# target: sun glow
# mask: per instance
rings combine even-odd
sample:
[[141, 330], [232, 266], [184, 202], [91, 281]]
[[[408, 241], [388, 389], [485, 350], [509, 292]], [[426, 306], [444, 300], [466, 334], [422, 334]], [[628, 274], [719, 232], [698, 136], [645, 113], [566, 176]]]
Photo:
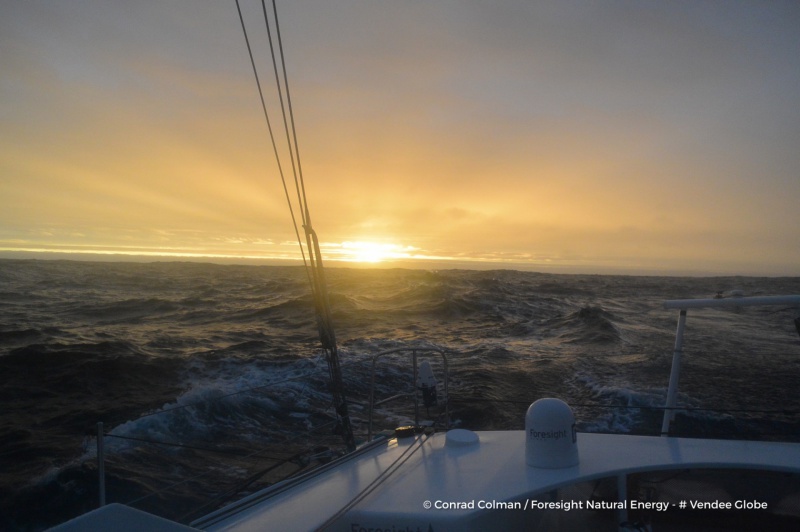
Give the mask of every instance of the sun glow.
[[348, 262], [377, 263], [393, 260], [414, 258], [414, 252], [416, 248], [409, 246], [402, 246], [390, 243], [380, 243], [365, 241], [346, 241], [339, 244], [331, 244], [326, 251], [330, 253], [334, 259]]

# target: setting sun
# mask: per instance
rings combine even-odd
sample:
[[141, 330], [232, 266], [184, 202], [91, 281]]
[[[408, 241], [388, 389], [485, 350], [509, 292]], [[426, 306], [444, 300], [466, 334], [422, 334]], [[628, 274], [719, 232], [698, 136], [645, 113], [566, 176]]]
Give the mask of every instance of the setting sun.
[[338, 260], [350, 262], [377, 263], [389, 260], [406, 259], [414, 257], [412, 252], [417, 248], [410, 246], [401, 246], [396, 244], [386, 243], [380, 243], [365, 241], [346, 241], [339, 244], [330, 244], [327, 250], [332, 256], [333, 260]]

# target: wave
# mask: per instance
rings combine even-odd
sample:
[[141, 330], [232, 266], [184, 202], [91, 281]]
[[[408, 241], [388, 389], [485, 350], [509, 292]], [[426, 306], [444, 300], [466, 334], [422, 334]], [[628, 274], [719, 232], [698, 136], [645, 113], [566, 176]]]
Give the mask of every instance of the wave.
[[[0, 261], [5, 294], [32, 294], [0, 306], [0, 401], [0, 441], [3, 445], [0, 497], [0, 528], [17, 528], [5, 516], [30, 524], [41, 509], [61, 504], [60, 517], [74, 515], [96, 489], [89, 455], [96, 421], [104, 421], [109, 437], [109, 486], [123, 502], [163, 485], [162, 474], [210, 474], [211, 484], [236, 479], [250, 465], [238, 456], [233, 471], [223, 471], [206, 451], [135, 442], [127, 437], [230, 450], [293, 448], [295, 438], [309, 434], [334, 439], [327, 364], [321, 356], [307, 280], [302, 268], [234, 267], [194, 264], [25, 263]], [[731, 283], [749, 292], [800, 292], [799, 279], [684, 279], [554, 275], [506, 271], [329, 270], [328, 278], [346, 389], [356, 430], [365, 428], [371, 355], [401, 345], [428, 345], [423, 337], [453, 349], [449, 360], [453, 423], [472, 429], [521, 429], [526, 407], [538, 397], [560, 397], [574, 405], [582, 430], [658, 434], [675, 326], [674, 314], [660, 310], [661, 299], [693, 297], [730, 289]], [[775, 388], [791, 385], [793, 358], [778, 356], [796, 352], [797, 335], [791, 320], [777, 324], [777, 314], [724, 314], [721, 342], [706, 334], [686, 336], [693, 370], [682, 382], [681, 405], [724, 404], [743, 389], [787, 408], [797, 408], [794, 396], [780, 397]], [[412, 380], [409, 356], [388, 356], [378, 364], [378, 393], [382, 399], [408, 389]], [[757, 324], [768, 330], [752, 347], [770, 379], [753, 379], [749, 360], [730, 357], [731, 333], [751, 333]], [[688, 428], [731, 428], [726, 414], [692, 411], [678, 419]], [[771, 424], [755, 417], [739, 427], [751, 431], [797, 433], [793, 420]], [[381, 411], [388, 425], [413, 416], [413, 406], [397, 401]], [[725, 365], [725, 392], [710, 390], [706, 383]], [[16, 488], [33, 482], [36, 492], [24, 495]], [[192, 483], [184, 495], [195, 496], [201, 488]], [[713, 316], [690, 324], [706, 327]]]
[[616, 316], [600, 307], [594, 306], [585, 306], [565, 316], [553, 319], [545, 323], [551, 333], [564, 342], [571, 344], [578, 343], [588, 345], [600, 345], [618, 342], [621, 338], [620, 333], [615, 324], [618, 319]]
[[[0, 357], [0, 370], [8, 379], [0, 394], [5, 398], [15, 398], [14, 405], [22, 408], [17, 412], [18, 421], [28, 417], [37, 424], [58, 420], [61, 430], [83, 432], [99, 419], [129, 414], [132, 409], [137, 409], [144, 399], [151, 401], [174, 394], [180, 385], [178, 375], [182, 363], [174, 358], [149, 356], [131, 342], [105, 341], [100, 343], [66, 344], [56, 343], [31, 345], [11, 350], [7, 355]], [[58, 398], [59, 407], [55, 408], [47, 402], [43, 402], [42, 398]]]
[[[0, 346], [9, 347], [15, 347], [29, 345], [40, 341], [49, 335], [46, 331], [32, 328], [21, 330], [0, 331]], [[57, 332], [57, 329], [51, 329], [51, 332]]]
[[[218, 467], [219, 460], [225, 455], [241, 466], [264, 468], [264, 460], [275, 454], [280, 455], [293, 448], [302, 448], [310, 438], [322, 442], [333, 437], [337, 443], [341, 437], [334, 435], [335, 419], [331, 410], [328, 383], [323, 376], [327, 365], [322, 356], [300, 359], [286, 363], [266, 362], [260, 365], [227, 361], [225, 368], [202, 365], [196, 368], [187, 389], [174, 400], [166, 403], [143, 416], [109, 427], [106, 439], [106, 452], [112, 464], [111, 470], [120, 480], [152, 477], [179, 480], [187, 476], [206, 475]], [[190, 501], [186, 508], [196, 508], [203, 497], [194, 486], [179, 487], [173, 497], [182, 497]], [[238, 475], [237, 469], [226, 471], [221, 469], [217, 474], [229, 482]], [[130, 486], [131, 494], [145, 494], [153, 491], [151, 486]], [[166, 469], [163, 461], [164, 451], [173, 462]], [[93, 459], [93, 449], [88, 449], [82, 460]], [[136, 468], [130, 472], [121, 471], [118, 465]], [[175, 510], [160, 508], [161, 513]]]
[[583, 372], [575, 377], [576, 384], [588, 393], [582, 393], [584, 402], [603, 406], [603, 408], [582, 407], [578, 409], [577, 418], [584, 417], [579, 423], [579, 429], [588, 432], [631, 433], [653, 434], [661, 431], [660, 426], [667, 389], [645, 390], [635, 390], [625, 385], [614, 385], [605, 380], [600, 380]]
[[77, 317], [94, 320], [98, 324], [132, 323], [141, 320], [151, 320], [156, 317], [164, 317], [178, 312], [182, 307], [176, 302], [160, 298], [136, 298], [109, 302], [99, 301], [82, 302], [64, 310], [73, 315], [73, 319]]

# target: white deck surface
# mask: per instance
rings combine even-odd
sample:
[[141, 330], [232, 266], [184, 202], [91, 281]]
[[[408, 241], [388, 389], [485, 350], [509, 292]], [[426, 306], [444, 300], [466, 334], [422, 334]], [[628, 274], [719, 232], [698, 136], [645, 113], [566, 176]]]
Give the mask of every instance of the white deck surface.
[[50, 529], [50, 532], [181, 532], [196, 532], [196, 529], [120, 504], [109, 504], [91, 512], [83, 515]]
[[[674, 468], [717, 467], [747, 468], [797, 472], [800, 468], [800, 446], [795, 444], [670, 438], [582, 433], [578, 435], [579, 465], [564, 469], [540, 469], [528, 467], [525, 462], [525, 435], [523, 431], [478, 432], [479, 442], [471, 446], [457, 447], [445, 445], [445, 433], [428, 437], [403, 465], [385, 479], [380, 486], [331, 524], [329, 530], [353, 531], [480, 530], [504, 520], [503, 528], [525, 518], [526, 510], [480, 509], [481, 501], [530, 501], [553, 489], [576, 482], [618, 475], [624, 473]], [[418, 439], [408, 438], [399, 442], [394, 440], [300, 485], [276, 495], [207, 528], [218, 531], [313, 530], [321, 526], [392, 465]], [[475, 509], [436, 509], [442, 503], [473, 503]], [[433, 507], [424, 508], [427, 500]]]

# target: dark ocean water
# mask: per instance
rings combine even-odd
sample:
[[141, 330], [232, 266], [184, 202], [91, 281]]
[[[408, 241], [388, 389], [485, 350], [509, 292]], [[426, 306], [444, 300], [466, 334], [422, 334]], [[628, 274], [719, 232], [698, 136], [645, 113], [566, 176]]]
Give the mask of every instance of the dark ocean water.
[[[326, 363], [319, 351], [307, 276], [301, 267], [224, 266], [194, 263], [113, 263], [0, 260], [0, 530], [39, 530], [88, 510], [97, 505], [96, 422], [104, 422], [108, 499], [187, 521], [210, 498], [218, 505], [220, 492], [243, 493], [268, 477], [269, 458], [298, 454], [290, 468], [303, 466], [310, 455], [341, 443], [333, 432]], [[347, 391], [357, 438], [365, 438], [369, 364], [373, 354], [400, 346], [434, 346], [449, 349], [451, 420], [459, 426], [474, 429], [521, 429], [527, 405], [540, 397], [559, 397], [572, 404], [582, 431], [658, 434], [668, 381], [677, 313], [661, 309], [662, 300], [713, 296], [739, 289], [746, 295], [800, 294], [800, 278], [700, 278], [560, 275], [510, 271], [329, 269], [328, 278]], [[800, 441], [800, 401], [796, 384], [800, 378], [800, 341], [791, 308], [689, 311], [679, 404], [692, 410], [678, 417], [676, 431], [685, 435]], [[411, 378], [407, 357], [392, 355], [379, 366], [378, 392], [382, 397], [408, 388]], [[412, 414], [407, 405], [380, 410], [383, 425], [401, 424]]]

